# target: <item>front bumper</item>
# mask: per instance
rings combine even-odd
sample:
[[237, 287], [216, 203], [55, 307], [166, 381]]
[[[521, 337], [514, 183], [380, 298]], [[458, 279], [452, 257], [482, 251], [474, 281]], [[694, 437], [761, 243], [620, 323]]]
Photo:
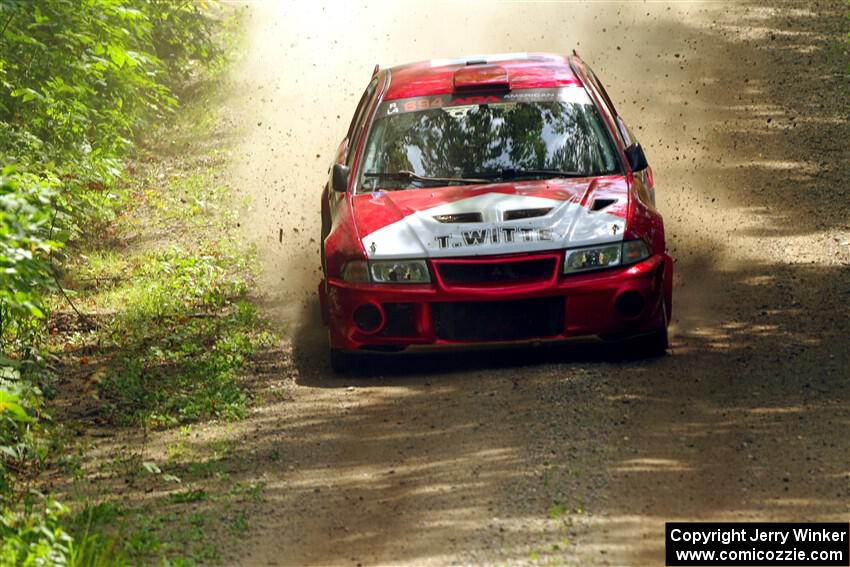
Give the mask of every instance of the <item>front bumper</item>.
[[547, 281], [514, 285], [493, 285], [470, 287], [448, 286], [439, 278], [431, 284], [416, 285], [354, 284], [334, 278], [322, 282], [319, 287], [323, 318], [328, 325], [331, 347], [337, 349], [387, 348], [426, 345], [481, 343], [543, 339], [550, 340], [592, 335], [607, 337], [623, 337], [650, 332], [664, 324], [672, 312], [672, 260], [667, 254], [659, 254], [632, 265], [582, 274], [554, 277]]

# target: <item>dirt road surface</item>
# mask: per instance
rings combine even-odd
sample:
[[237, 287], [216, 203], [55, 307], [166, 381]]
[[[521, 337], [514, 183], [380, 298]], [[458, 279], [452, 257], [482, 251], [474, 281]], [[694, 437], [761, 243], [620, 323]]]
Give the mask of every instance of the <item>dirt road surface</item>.
[[[812, 3], [498, 3], [397, 2], [364, 6], [339, 3], [252, 3], [249, 41], [234, 80], [237, 94], [228, 106], [236, 144], [231, 183], [246, 199], [241, 223], [257, 245], [264, 268], [257, 300], [283, 331], [291, 360], [276, 368], [267, 402], [228, 434], [237, 443], [242, 475], [264, 482], [267, 497], [242, 548], [230, 550], [226, 561], [251, 565], [441, 565], [446, 564], [663, 565], [663, 522], [677, 520], [847, 521], [850, 516], [850, 322], [850, 141], [846, 2]], [[534, 51], [569, 52], [573, 47], [597, 70], [622, 114], [634, 125], [652, 163], [676, 268], [672, 355], [656, 360], [617, 360], [602, 346], [584, 343], [546, 349], [517, 348], [398, 358], [377, 366], [372, 377], [337, 378], [330, 373], [314, 294], [318, 280], [319, 197], [331, 157], [376, 62], [386, 66], [415, 60], [493, 52]]]

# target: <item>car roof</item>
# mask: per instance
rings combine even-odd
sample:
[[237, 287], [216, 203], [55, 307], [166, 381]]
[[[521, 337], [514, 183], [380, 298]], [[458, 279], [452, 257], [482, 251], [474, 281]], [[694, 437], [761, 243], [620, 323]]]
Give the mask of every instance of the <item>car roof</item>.
[[390, 69], [391, 81], [383, 100], [387, 100], [452, 93], [453, 89], [453, 78], [456, 71], [473, 66], [496, 65], [504, 69], [507, 73], [512, 89], [549, 88], [583, 85], [573, 72], [566, 56], [544, 53], [511, 53], [505, 54], [475, 55], [457, 59], [437, 59], [400, 65]]

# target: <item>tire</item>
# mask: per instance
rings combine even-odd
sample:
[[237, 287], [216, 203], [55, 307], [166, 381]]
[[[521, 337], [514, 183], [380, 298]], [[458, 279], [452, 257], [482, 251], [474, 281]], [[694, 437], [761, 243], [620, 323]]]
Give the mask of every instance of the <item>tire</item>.
[[337, 374], [347, 374], [353, 371], [355, 367], [355, 355], [339, 349], [330, 348], [329, 353], [329, 360], [332, 371]]
[[666, 324], [665, 325], [644, 338], [644, 348], [643, 350], [648, 357], [660, 357], [666, 355], [669, 345], [668, 330]]
[[668, 322], [666, 304], [662, 298], [662, 310], [663, 320], [661, 326], [657, 329], [649, 334], [639, 338], [638, 341], [639, 352], [648, 357], [660, 357], [665, 355], [669, 347]]

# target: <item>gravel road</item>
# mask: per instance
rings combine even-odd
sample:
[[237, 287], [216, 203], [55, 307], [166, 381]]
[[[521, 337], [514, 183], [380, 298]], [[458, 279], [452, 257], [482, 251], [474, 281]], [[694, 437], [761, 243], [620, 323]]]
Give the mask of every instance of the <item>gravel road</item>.
[[[285, 333], [287, 357], [266, 385], [266, 402], [236, 430], [246, 473], [267, 486], [255, 526], [228, 560], [249, 565], [431, 565], [477, 564], [544, 565], [663, 565], [663, 523], [673, 520], [847, 521], [850, 516], [850, 308], [850, 89], [846, 1], [814, 3], [441, 3], [409, 2], [354, 6], [320, 2], [251, 4], [251, 33], [235, 81], [237, 95], [229, 104], [235, 147], [230, 182], [247, 197], [241, 221], [264, 262], [258, 301]], [[315, 297], [318, 272], [319, 197], [330, 158], [376, 62], [386, 66], [421, 59], [503, 51], [569, 51], [574, 48], [595, 68], [622, 114], [633, 124], [652, 164], [676, 269], [672, 355], [656, 360], [617, 359], [596, 343], [406, 356], [378, 364], [372, 376], [340, 379], [329, 372]]]

